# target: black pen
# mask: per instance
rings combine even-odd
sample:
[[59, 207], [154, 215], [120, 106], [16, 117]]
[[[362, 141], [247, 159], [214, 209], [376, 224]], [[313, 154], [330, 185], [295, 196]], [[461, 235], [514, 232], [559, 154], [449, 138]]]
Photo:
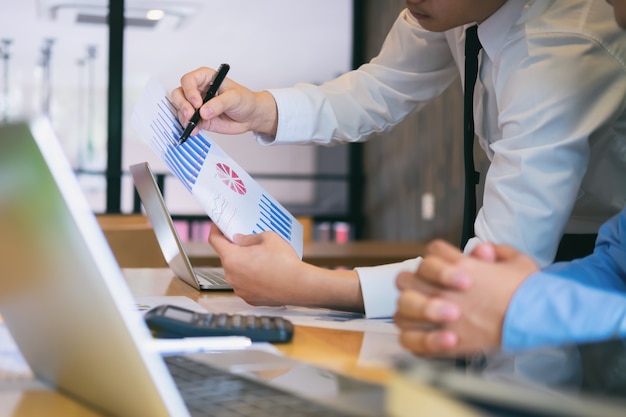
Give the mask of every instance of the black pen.
[[[203, 104], [213, 98], [216, 94], [221, 84], [225, 78], [230, 68], [229, 64], [223, 63], [214, 75], [212, 79], [206, 94], [203, 100]], [[197, 125], [200, 120], [200, 114], [199, 112], [200, 108], [198, 108], [193, 115], [184, 131], [181, 136], [179, 140], [178, 145], [180, 145], [186, 141], [189, 137], [191, 133]]]

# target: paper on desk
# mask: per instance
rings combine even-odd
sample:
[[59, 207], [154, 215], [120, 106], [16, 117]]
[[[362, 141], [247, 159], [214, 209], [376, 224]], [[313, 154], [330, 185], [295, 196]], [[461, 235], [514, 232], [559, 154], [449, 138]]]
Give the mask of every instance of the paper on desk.
[[132, 118], [133, 126], [175, 175], [193, 195], [211, 219], [225, 235], [232, 240], [235, 234], [252, 234], [270, 230], [277, 233], [292, 245], [300, 258], [302, 258], [303, 234], [303, 225], [268, 193], [212, 140], [204, 133], [192, 136], [179, 147], [178, 141], [184, 129], [179, 122], [173, 107], [161, 85], [153, 76], [147, 84], [135, 107]]
[[233, 314], [250, 314], [279, 316], [287, 319], [297, 325], [343, 330], [383, 333], [394, 335], [398, 335], [398, 329], [390, 319], [366, 319], [360, 314], [320, 308], [308, 308], [295, 306], [273, 307], [255, 307], [248, 304], [238, 297], [224, 296], [215, 296], [210, 298], [209, 311], [221, 311]]
[[144, 314], [149, 310], [157, 306], [166, 304], [171, 305], [201, 313], [205, 313], [208, 311], [199, 304], [188, 297], [184, 296], [143, 296], [141, 297], [135, 297], [136, 305], [139, 311]]
[[205, 352], [244, 349], [253, 345], [249, 338], [240, 336], [215, 336], [213, 337], [196, 337], [168, 339], [155, 339], [149, 341], [148, 348], [158, 352], [163, 355], [174, 355]]
[[226, 296], [215, 296], [210, 298], [210, 304], [206, 307], [212, 312], [224, 311], [233, 314], [250, 314], [279, 316], [289, 320], [296, 325], [331, 329], [363, 332], [363, 337], [359, 354], [358, 363], [362, 366], [392, 366], [400, 355], [406, 354], [406, 350], [400, 345], [398, 338], [399, 330], [390, 319], [367, 319], [361, 314], [318, 308], [309, 308], [293, 306], [277, 307], [253, 307], [238, 297]]
[[[361, 366], [392, 366], [399, 355], [407, 353], [399, 344], [397, 327], [388, 319], [366, 319], [360, 314], [327, 309], [289, 306], [283, 307], [253, 307], [238, 297], [232, 296], [212, 296], [208, 299], [207, 308], [184, 296], [155, 296], [151, 297], [135, 297], [140, 309], [152, 308], [162, 304], [170, 304], [200, 312], [281, 316], [289, 320], [296, 325], [343, 330], [364, 332], [358, 362]], [[280, 353], [272, 344], [265, 344], [253, 343], [253, 348]]]

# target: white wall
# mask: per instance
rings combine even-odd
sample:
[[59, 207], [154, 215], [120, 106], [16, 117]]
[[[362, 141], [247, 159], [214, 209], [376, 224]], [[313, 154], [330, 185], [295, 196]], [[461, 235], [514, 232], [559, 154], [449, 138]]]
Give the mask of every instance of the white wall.
[[[125, 0], [128, 13], [145, 6], [188, 7], [194, 11], [178, 28], [161, 30], [129, 27], [125, 32], [124, 79], [124, 132], [123, 167], [147, 159], [156, 171], [166, 171], [165, 167], [132, 129], [130, 117], [135, 100], [150, 76], [157, 76], [168, 91], [177, 86], [181, 75], [200, 66], [218, 67], [224, 61], [231, 65], [229, 77], [253, 89], [262, 89], [289, 86], [300, 81], [320, 83], [350, 69], [352, 43], [352, 0], [255, 0], [139, 1]], [[106, 8], [107, 2], [92, 0], [0, 0], [0, 39], [10, 39], [8, 68], [8, 96], [5, 101], [3, 78], [0, 77], [0, 106], [8, 102], [8, 109], [1, 107], [12, 118], [40, 112], [45, 95], [45, 74], [41, 67], [42, 47], [46, 38], [53, 38], [50, 62], [50, 117], [74, 166], [95, 169], [104, 169], [106, 162], [107, 121], [106, 116], [108, 49], [108, 28], [104, 25], [74, 23], [77, 12], [95, 12]], [[315, 155], [311, 147], [261, 147], [248, 134], [237, 137], [215, 137], [219, 144], [250, 173], [313, 173], [315, 165]], [[301, 203], [312, 198], [312, 188], [268, 182], [264, 185], [279, 201]], [[181, 192], [169, 194], [168, 203], [173, 212], [197, 212], [192, 198], [180, 187]], [[104, 181], [94, 180], [83, 184], [95, 210], [104, 209]], [[87, 57], [87, 48], [90, 44], [96, 47], [96, 57], [91, 64], [78, 65]], [[94, 148], [90, 158], [84, 158], [88, 136]], [[126, 192], [123, 201], [126, 210], [130, 207], [130, 192]], [[90, 74], [94, 74], [93, 95], [89, 96]], [[56, 17], [51, 17], [50, 10], [57, 10]], [[130, 190], [132, 186], [128, 181], [123, 186]], [[168, 184], [168, 193], [177, 186]], [[89, 114], [90, 103], [95, 103]]]

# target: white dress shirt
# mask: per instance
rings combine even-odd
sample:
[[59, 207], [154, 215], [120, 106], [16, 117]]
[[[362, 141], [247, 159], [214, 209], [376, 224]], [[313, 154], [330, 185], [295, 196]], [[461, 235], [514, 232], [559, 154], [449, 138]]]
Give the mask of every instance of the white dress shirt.
[[[616, 26], [611, 9], [603, 0], [515, 0], [509, 1], [479, 26], [478, 34], [482, 44], [479, 79], [476, 84], [474, 117], [477, 137], [491, 162], [485, 177], [484, 201], [475, 221], [475, 236], [464, 249], [468, 252], [479, 240], [508, 244], [534, 257], [542, 267], [553, 261], [562, 233], [596, 233], [600, 225], [626, 206], [626, 35]], [[326, 144], [361, 141], [373, 133], [387, 130], [440, 94], [463, 72], [464, 26], [439, 33], [425, 31], [405, 9], [395, 22], [378, 56], [358, 69], [320, 86], [299, 84], [293, 88], [270, 90], [277, 102], [279, 118], [276, 138], [258, 134], [259, 142], [269, 144]], [[358, 269], [367, 317], [391, 316], [396, 308], [395, 278], [399, 270], [415, 270], [420, 259], [405, 263]]]

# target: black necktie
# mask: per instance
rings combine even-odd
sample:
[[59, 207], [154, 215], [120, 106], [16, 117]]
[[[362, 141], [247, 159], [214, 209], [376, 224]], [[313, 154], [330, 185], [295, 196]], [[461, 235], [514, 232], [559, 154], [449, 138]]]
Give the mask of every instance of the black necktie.
[[464, 248], [468, 240], [474, 236], [474, 223], [476, 215], [476, 186], [479, 180], [479, 173], [475, 171], [473, 156], [474, 129], [473, 110], [473, 102], [474, 88], [478, 71], [478, 54], [482, 46], [478, 38], [476, 25], [466, 28], [465, 61], [464, 110], [464, 154], [465, 188], [464, 210], [461, 249]]

